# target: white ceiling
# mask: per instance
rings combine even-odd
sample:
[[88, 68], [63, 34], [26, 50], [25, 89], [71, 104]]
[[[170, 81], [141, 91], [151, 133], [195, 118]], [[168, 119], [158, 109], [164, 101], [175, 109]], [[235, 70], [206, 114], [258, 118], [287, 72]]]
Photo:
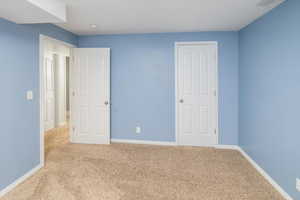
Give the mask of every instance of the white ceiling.
[[[57, 25], [72, 32], [80, 35], [103, 34], [138, 33], [175, 32], [217, 31], [224, 31], [239, 30], [247, 25], [284, 1], [285, 0], [5, 0], [7, 2], [1, 6], [0, 13], [20, 21], [24, 18], [35, 23], [34, 19], [41, 20], [41, 11], [36, 9], [34, 13], [31, 8], [21, 2], [30, 2], [39, 6], [43, 5], [48, 13], [50, 11], [59, 13], [57, 9], [52, 10], [58, 3], [67, 5], [67, 23], [58, 23]], [[91, 24], [98, 25], [92, 29]], [[46, 3], [50, 1], [53, 5]]]
[[[224, 31], [239, 30], [247, 25], [284, 1], [284, 0], [60, 0], [67, 4], [67, 23], [58, 25], [72, 32], [80, 35], [103, 34], [138, 33], [177, 32], [215, 31]], [[257, 6], [262, 1], [265, 3], [272, 2], [265, 7]], [[97, 28], [91, 28], [90, 24], [96, 24]]]
[[66, 22], [66, 5], [58, 0], [5, 0], [7, 1], [2, 0], [0, 8], [0, 17], [18, 23], [50, 23]]

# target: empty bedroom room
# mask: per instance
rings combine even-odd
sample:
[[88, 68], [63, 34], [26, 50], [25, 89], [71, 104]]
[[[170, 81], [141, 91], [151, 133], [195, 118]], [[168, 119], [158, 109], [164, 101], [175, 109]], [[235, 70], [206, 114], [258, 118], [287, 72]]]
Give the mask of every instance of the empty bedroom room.
[[300, 137], [299, 133], [300, 71], [299, 53], [300, 49], [300, 0], [163, 0], [3, 0], [0, 9], [0, 77], [2, 94], [0, 118], [0, 200], [209, 200], [300, 200]]

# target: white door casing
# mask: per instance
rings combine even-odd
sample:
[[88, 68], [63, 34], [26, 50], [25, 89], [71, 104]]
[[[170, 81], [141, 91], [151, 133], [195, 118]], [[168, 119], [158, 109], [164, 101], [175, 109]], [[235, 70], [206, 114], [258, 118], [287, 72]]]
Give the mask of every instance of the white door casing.
[[70, 79], [71, 103], [71, 142], [75, 143], [98, 144], [110, 144], [110, 49], [106, 48], [73, 48], [73, 63], [70, 68], [71, 75]]
[[176, 123], [177, 141], [178, 145], [199, 146], [212, 146], [218, 144], [218, 104], [217, 91], [218, 87], [217, 80], [217, 42], [183, 42], [181, 43], [176, 43]]
[[44, 57], [44, 83], [45, 98], [44, 99], [44, 111], [45, 109], [44, 116], [44, 121], [45, 131], [47, 131], [54, 128], [55, 126], [55, 96], [54, 77], [54, 67], [53, 58], [49, 57]]
[[43, 35], [40, 34], [39, 41], [39, 100], [40, 106], [39, 104], [40, 114], [40, 166], [44, 166], [45, 160], [45, 145], [44, 141], [45, 131], [46, 126], [45, 125], [46, 110], [45, 106], [46, 91], [45, 70], [46, 72], [45, 65], [45, 57], [49, 57], [52, 58], [51, 53], [53, 49], [51, 46], [54, 44], [56, 44], [63, 48], [64, 55], [68, 56], [72, 55], [70, 50], [75, 47], [73, 44], [68, 43]]

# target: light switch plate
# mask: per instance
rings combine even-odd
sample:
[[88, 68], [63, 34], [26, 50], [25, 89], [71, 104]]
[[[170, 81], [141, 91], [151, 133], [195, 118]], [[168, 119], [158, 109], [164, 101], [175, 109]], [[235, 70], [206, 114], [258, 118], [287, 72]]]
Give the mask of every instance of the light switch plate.
[[298, 177], [296, 180], [296, 188], [300, 193], [300, 179]]
[[136, 132], [137, 134], [141, 133], [141, 127], [137, 126], [136, 128]]
[[33, 92], [31, 91], [27, 91], [27, 95], [26, 93], [27, 100], [33, 100]]

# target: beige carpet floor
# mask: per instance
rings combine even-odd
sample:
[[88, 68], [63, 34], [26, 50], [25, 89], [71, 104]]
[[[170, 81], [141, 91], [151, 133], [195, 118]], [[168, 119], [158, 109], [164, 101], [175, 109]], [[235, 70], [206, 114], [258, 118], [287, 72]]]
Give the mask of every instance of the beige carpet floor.
[[272, 187], [242, 156], [239, 152], [231, 150], [219, 150], [212, 148], [174, 147], [167, 147], [144, 145], [118, 144], [106, 145], [85, 145], [68, 143], [67, 127], [63, 127], [48, 133], [46, 137], [46, 166], [0, 200], [284, 200]]

